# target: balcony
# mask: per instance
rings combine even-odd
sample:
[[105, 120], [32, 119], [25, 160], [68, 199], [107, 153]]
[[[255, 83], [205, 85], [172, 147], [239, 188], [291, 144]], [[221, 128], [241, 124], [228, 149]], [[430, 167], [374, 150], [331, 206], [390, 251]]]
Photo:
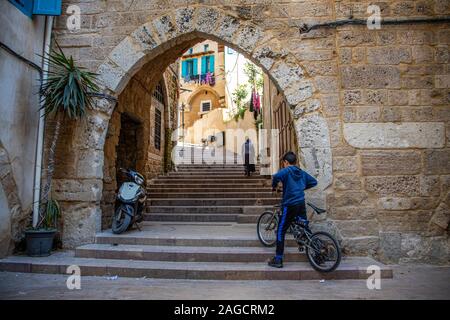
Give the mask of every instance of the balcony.
[[215, 77], [213, 73], [209, 73], [205, 74], [193, 75], [188, 75], [182, 78], [185, 83], [193, 83], [201, 85], [209, 84], [210, 86], [214, 86], [215, 84]]

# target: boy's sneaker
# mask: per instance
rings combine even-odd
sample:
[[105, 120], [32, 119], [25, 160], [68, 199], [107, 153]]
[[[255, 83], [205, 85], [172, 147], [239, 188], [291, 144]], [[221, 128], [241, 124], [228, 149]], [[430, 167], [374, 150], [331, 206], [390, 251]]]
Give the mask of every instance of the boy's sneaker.
[[272, 267], [278, 268], [282, 268], [283, 266], [283, 262], [281, 258], [278, 258], [274, 257], [268, 261], [268, 265]]

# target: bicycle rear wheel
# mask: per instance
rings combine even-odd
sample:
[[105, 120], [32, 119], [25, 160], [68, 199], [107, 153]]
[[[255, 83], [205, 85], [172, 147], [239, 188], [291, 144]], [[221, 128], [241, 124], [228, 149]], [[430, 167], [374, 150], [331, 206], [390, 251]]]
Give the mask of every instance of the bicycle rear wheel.
[[311, 237], [310, 241], [306, 247], [306, 253], [309, 261], [312, 267], [316, 270], [320, 272], [331, 272], [335, 270], [339, 265], [341, 260], [341, 252], [338, 244], [336, 240], [329, 233], [320, 231], [315, 233]]
[[271, 247], [275, 245], [276, 241], [276, 236], [278, 225], [278, 220], [275, 214], [270, 211], [266, 211], [258, 218], [257, 227], [257, 231], [258, 237], [260, 241], [263, 245], [267, 247]]

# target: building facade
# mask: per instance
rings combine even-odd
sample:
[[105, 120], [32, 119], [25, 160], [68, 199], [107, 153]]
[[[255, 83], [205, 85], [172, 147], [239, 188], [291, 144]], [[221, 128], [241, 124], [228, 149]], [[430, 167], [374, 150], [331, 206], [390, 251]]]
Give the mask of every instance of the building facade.
[[15, 242], [19, 242], [23, 236], [24, 228], [31, 224], [31, 214], [34, 203], [35, 179], [37, 154], [43, 151], [38, 146], [42, 140], [43, 124], [40, 120], [39, 105], [39, 97], [36, 93], [39, 89], [39, 80], [42, 76], [44, 65], [42, 58], [46, 41], [50, 34], [52, 20], [48, 17], [38, 15], [31, 18], [7, 1], [0, 1], [0, 27], [2, 31], [0, 37], [1, 46], [0, 51], [0, 92], [2, 99], [0, 106], [0, 228], [0, 257], [9, 253], [13, 250]]
[[[63, 2], [63, 13], [72, 3], [82, 8], [81, 29], [70, 33], [66, 27], [67, 13], [57, 19], [53, 34], [64, 49], [91, 70], [98, 72], [104, 93], [119, 98], [136, 76], [146, 78], [147, 86], [154, 89], [165, 69], [190, 48], [208, 38], [240, 52], [263, 68], [285, 100], [293, 122], [298, 148], [304, 167], [318, 177], [319, 185], [310, 195], [318, 204], [327, 208], [328, 212], [317, 224], [335, 234], [341, 241], [347, 254], [372, 255], [386, 262], [420, 262], [449, 263], [450, 110], [449, 44], [450, 30], [448, 21], [436, 18], [450, 14], [450, 3], [444, 0], [426, 1], [384, 1], [378, 3], [382, 18], [393, 22], [375, 29], [349, 23], [335, 24], [336, 20], [367, 20], [370, 1], [309, 1], [233, 2], [211, 1], [207, 4], [192, 2], [135, 1], [130, 6], [121, 1], [92, 1], [88, 3], [69, 0]], [[63, 237], [66, 248], [92, 241], [102, 216], [101, 201], [104, 183], [105, 139], [116, 104], [107, 99], [98, 99], [95, 110], [90, 114], [86, 123], [73, 127], [73, 134], [67, 134], [63, 143], [72, 147], [59, 154], [65, 162], [54, 182], [67, 188], [57, 193], [65, 204]], [[425, 23], [416, 23], [417, 18], [429, 21]], [[408, 20], [409, 24], [399, 23], [398, 19]], [[93, 194], [89, 190], [101, 190]]]
[[[232, 116], [236, 110], [232, 94], [237, 86], [238, 73], [244, 74], [243, 69], [245, 58], [238, 59], [241, 63], [237, 65], [229, 58], [231, 49], [211, 40], [205, 40], [188, 49], [180, 58], [180, 71], [181, 89], [179, 105], [179, 128], [184, 128], [184, 135], [178, 138], [181, 143], [200, 145], [204, 143], [208, 144], [208, 138], [214, 136], [218, 139], [223, 139], [225, 130], [241, 129], [245, 131], [249, 130], [256, 130], [251, 112], [246, 112], [243, 118], [239, 118], [236, 122]], [[240, 149], [229, 145], [229, 151], [236, 152]], [[245, 77], [241, 76], [241, 83], [246, 83]], [[231, 63], [235, 64], [234, 68], [230, 69]], [[208, 145], [218, 145], [214, 142]]]

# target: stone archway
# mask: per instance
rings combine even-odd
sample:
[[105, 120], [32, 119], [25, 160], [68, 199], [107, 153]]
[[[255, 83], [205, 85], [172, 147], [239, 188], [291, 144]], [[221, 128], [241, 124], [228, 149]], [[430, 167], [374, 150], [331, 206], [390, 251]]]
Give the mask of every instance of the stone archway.
[[200, 87], [190, 94], [189, 101], [188, 99], [188, 104], [191, 104], [191, 101], [198, 95], [205, 91], [207, 91], [213, 95], [217, 100], [220, 100], [220, 97], [218, 93], [213, 89], [208, 86], [205, 85]]
[[[176, 47], [181, 47], [185, 44], [203, 38], [215, 40], [236, 50], [261, 67], [285, 96], [292, 110], [301, 110], [301, 116], [296, 116], [296, 131], [302, 160], [307, 170], [315, 174], [320, 182], [318, 190], [311, 196], [323, 203], [325, 198], [322, 192], [332, 183], [332, 161], [329, 132], [327, 123], [323, 117], [320, 99], [309, 76], [300, 62], [292, 55], [285, 51], [275, 37], [256, 25], [228, 14], [221, 10], [208, 7], [199, 6], [176, 9], [139, 27], [116, 46], [100, 66], [97, 71], [103, 92], [117, 98], [133, 76], [149, 62]], [[80, 191], [70, 196], [79, 201], [69, 209], [74, 213], [65, 219], [63, 241], [65, 247], [72, 247], [84, 243], [92, 242], [101, 224], [101, 210], [99, 205], [102, 192], [102, 168], [104, 160], [103, 149], [108, 123], [115, 105], [114, 101], [105, 98], [97, 100], [94, 110], [89, 114], [86, 121], [76, 129], [75, 140], [73, 154], [76, 166], [76, 179], [68, 182], [77, 185]]]

